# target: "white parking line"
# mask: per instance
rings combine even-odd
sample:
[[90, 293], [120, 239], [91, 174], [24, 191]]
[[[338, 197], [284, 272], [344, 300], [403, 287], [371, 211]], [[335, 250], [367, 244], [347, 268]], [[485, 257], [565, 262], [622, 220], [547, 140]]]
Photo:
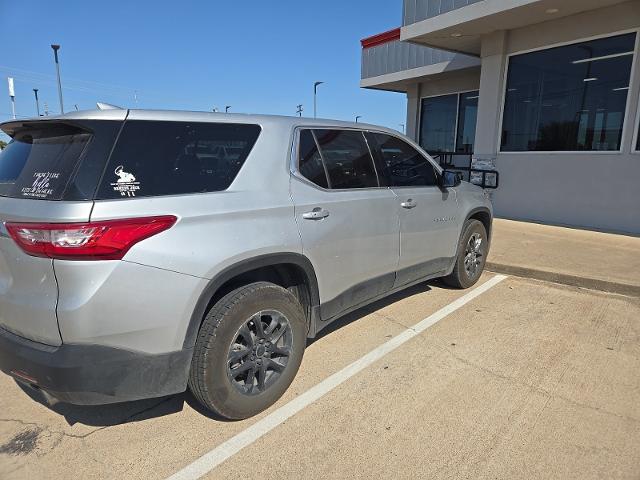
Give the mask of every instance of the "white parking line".
[[388, 341], [373, 350], [281, 407], [196, 460], [172, 476], [167, 480], [190, 480], [197, 479], [208, 473], [225, 461], [266, 434], [291, 417], [328, 393], [347, 380], [417, 335], [499, 283], [508, 276], [502, 275], [496, 275], [484, 283]]

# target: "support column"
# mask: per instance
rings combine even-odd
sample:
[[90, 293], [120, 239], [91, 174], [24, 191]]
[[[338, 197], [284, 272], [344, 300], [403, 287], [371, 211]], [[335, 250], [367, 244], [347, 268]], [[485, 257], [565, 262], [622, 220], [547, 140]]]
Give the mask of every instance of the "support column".
[[419, 122], [418, 115], [419, 117], [420, 89], [420, 83], [416, 83], [409, 86], [407, 90], [407, 107], [406, 130], [406, 135], [416, 142], [418, 142]]
[[491, 168], [495, 167], [495, 162], [499, 146], [499, 126], [504, 86], [504, 73], [506, 66], [506, 52], [508, 36], [507, 31], [497, 31], [482, 37], [481, 51], [481, 69], [476, 132], [474, 151], [474, 166]]

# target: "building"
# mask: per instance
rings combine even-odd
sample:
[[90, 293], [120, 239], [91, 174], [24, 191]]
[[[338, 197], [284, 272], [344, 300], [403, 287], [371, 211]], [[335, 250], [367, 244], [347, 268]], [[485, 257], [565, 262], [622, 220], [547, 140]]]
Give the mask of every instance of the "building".
[[500, 175], [500, 185], [493, 195], [496, 215], [500, 217], [640, 234], [640, 160], [639, 107], [640, 73], [638, 53], [640, 40], [640, 0], [403, 0], [403, 27], [362, 40], [362, 87], [402, 92], [407, 95], [407, 134], [442, 162], [462, 166], [475, 162], [494, 164]]

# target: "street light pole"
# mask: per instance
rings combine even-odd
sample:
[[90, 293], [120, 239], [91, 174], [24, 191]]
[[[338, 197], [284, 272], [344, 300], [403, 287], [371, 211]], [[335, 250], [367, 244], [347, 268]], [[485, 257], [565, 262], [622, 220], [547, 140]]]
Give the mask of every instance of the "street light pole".
[[228, 112], [231, 107], [232, 106], [225, 106], [225, 113], [229, 113]]
[[63, 100], [61, 84], [60, 71], [58, 55], [58, 50], [60, 49], [60, 45], [52, 44], [51, 47], [54, 52], [54, 56], [56, 67], [57, 74], [58, 92], [61, 113], [64, 113]]
[[355, 123], [358, 123], [358, 120], [363, 117], [360, 115], [359, 115], [355, 117]]
[[317, 118], [317, 87], [325, 82], [320, 81], [316, 81], [314, 84], [314, 118]]
[[405, 134], [405, 124], [401, 123], [398, 125], [401, 126], [402, 130], [402, 133]]
[[36, 88], [33, 89], [34, 92], [36, 105], [37, 111], [37, 115], [39, 118], [40, 114], [39, 105], [38, 93], [38, 89]]
[[303, 105], [298, 103], [296, 112], [301, 118], [303, 110]]

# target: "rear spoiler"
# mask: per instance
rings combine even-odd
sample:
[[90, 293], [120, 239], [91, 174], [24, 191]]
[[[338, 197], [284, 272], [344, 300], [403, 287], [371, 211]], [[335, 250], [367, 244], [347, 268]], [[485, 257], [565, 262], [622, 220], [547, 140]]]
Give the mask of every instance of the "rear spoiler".
[[96, 106], [98, 110], [123, 110], [123, 108], [121, 107], [106, 103], [102, 102], [97, 102]]

